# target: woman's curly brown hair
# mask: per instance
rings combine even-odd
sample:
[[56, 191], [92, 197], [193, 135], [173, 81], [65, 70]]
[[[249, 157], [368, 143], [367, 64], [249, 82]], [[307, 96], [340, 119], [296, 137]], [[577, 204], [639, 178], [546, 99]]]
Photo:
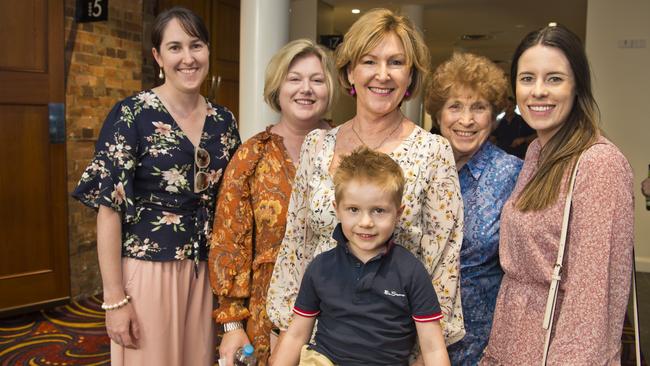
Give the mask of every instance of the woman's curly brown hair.
[[487, 58], [469, 53], [454, 53], [451, 58], [437, 67], [434, 73], [430, 75], [425, 86], [425, 109], [431, 116], [434, 124], [436, 125], [441, 110], [454, 88], [468, 88], [487, 100], [491, 107], [493, 120], [506, 107], [508, 92], [508, 82], [503, 70]]

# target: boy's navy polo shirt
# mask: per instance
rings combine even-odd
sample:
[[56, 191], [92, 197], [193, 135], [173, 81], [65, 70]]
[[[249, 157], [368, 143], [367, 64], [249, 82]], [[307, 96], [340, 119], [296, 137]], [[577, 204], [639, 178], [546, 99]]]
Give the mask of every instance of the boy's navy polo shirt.
[[296, 314], [309, 317], [318, 316], [318, 325], [313, 348], [336, 364], [406, 365], [417, 335], [414, 321], [434, 321], [442, 318], [440, 307], [429, 275], [422, 263], [406, 249], [389, 241], [386, 252], [375, 257], [364, 264], [349, 251], [346, 239], [339, 224], [332, 235], [338, 243], [336, 247], [315, 257], [305, 271], [294, 308]]

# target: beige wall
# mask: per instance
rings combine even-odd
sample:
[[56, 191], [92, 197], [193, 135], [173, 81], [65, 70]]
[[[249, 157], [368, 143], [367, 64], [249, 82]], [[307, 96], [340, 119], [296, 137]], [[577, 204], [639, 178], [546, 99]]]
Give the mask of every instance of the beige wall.
[[320, 0], [318, 0], [317, 9], [317, 35], [329, 35], [334, 34], [334, 7]]
[[[650, 41], [650, 0], [623, 0], [615, 2], [608, 0], [589, 0], [587, 14], [586, 49], [593, 70], [595, 95], [602, 114], [602, 126], [608, 138], [618, 146], [628, 159], [634, 172], [635, 214], [635, 241], [637, 269], [646, 272], [650, 272], [650, 211], [645, 210], [645, 199], [640, 192], [640, 183], [648, 174], [648, 165], [650, 161], [650, 116], [647, 111], [650, 99]], [[618, 48], [619, 41], [626, 39], [641, 39], [646, 41], [646, 48]]]
[[303, 38], [307, 38], [318, 42], [317, 35], [318, 4], [316, 0], [292, 0], [290, 3], [290, 22], [289, 41]]

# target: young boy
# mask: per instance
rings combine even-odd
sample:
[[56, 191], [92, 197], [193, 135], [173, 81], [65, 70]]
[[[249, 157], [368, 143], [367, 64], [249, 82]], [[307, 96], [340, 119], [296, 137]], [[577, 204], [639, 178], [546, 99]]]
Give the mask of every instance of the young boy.
[[[391, 240], [394, 229], [403, 210], [401, 203], [404, 181], [402, 169], [387, 155], [363, 147], [342, 159], [334, 176], [336, 213], [340, 222], [332, 236], [338, 243], [337, 247], [317, 256], [306, 269], [294, 307], [294, 317], [285, 337], [277, 348], [277, 365], [296, 365], [300, 359], [300, 365], [359, 365], [408, 365], [408, 357], [414, 345], [416, 333], [425, 365], [450, 365], [439, 321], [442, 315], [429, 274], [417, 258], [407, 250]], [[304, 345], [309, 341], [316, 318], [318, 322], [314, 345]]]

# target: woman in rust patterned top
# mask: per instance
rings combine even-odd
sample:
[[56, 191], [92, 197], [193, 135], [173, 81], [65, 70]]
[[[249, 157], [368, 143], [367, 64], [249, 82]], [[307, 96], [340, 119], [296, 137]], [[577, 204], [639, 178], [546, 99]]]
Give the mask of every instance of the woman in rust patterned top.
[[231, 365], [235, 351], [250, 342], [254, 345], [259, 365], [265, 365], [268, 358], [271, 324], [266, 314], [266, 295], [277, 252], [285, 232], [286, 216], [294, 177], [302, 143], [306, 135], [315, 128], [330, 129], [330, 125], [321, 118], [330, 106], [334, 94], [333, 73], [333, 62], [327, 50], [309, 40], [303, 39], [286, 44], [272, 59], [266, 69], [264, 97], [267, 103], [275, 110], [281, 113], [280, 121], [249, 139], [239, 148], [225, 172], [223, 184], [219, 194], [209, 258], [210, 278], [213, 289], [219, 300], [219, 307], [213, 312], [217, 323], [222, 324], [225, 332], [219, 348], [220, 357]]
[[515, 52], [511, 68], [512, 84], [520, 111], [528, 124], [537, 131], [538, 137], [529, 147], [524, 164], [512, 195], [503, 208], [501, 217], [500, 260], [505, 273], [498, 296], [491, 334], [481, 365], [538, 365], [542, 362], [546, 331], [542, 326], [552, 272], [558, 252], [564, 205], [571, 173], [580, 155], [571, 208], [565, 254], [548, 356], [547, 365], [620, 365], [621, 333], [630, 288], [633, 240], [633, 201], [631, 169], [625, 157], [610, 141], [603, 137], [596, 123], [596, 105], [591, 92], [590, 72], [584, 49], [578, 37], [562, 26], [552, 25], [527, 35]]

